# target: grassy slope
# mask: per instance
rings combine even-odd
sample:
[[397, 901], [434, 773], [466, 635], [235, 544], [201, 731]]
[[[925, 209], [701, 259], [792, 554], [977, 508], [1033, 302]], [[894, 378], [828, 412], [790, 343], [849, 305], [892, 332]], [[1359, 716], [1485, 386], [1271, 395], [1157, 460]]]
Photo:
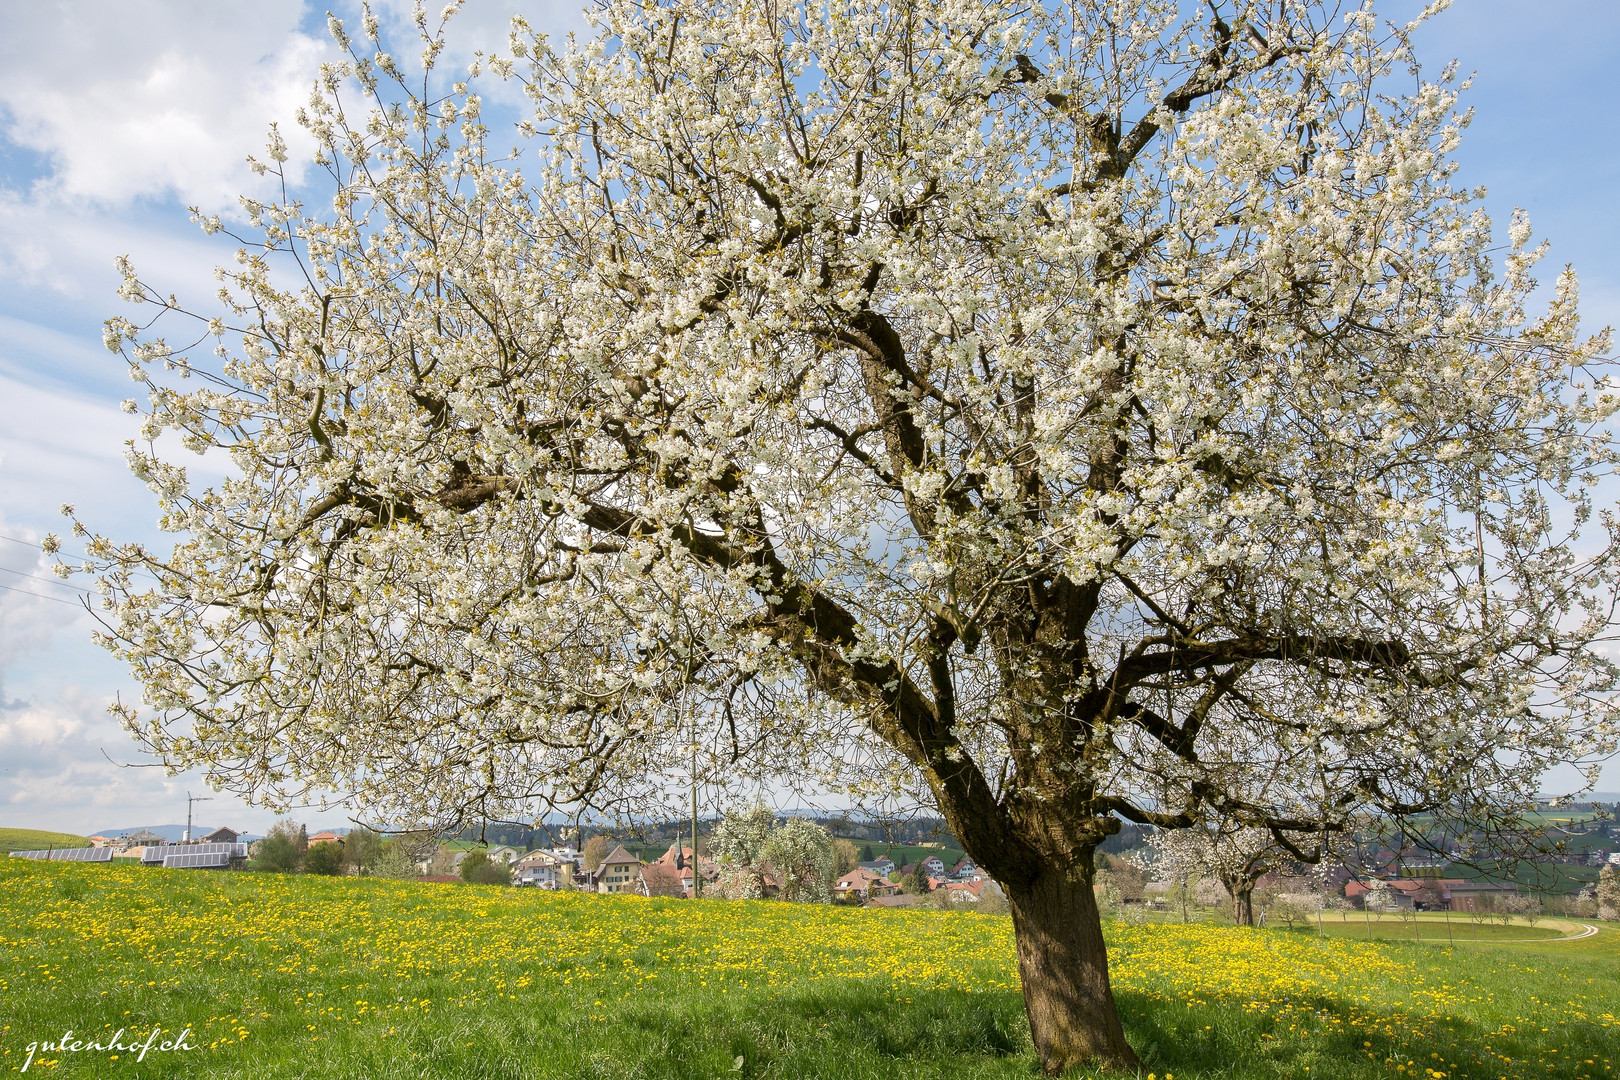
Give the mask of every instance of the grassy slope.
[[1487, 874], [1475, 868], [1456, 864], [1448, 865], [1445, 870], [1446, 877], [1473, 880], [1483, 878], [1499, 880], [1504, 876], [1516, 882], [1530, 892], [1554, 895], [1566, 895], [1575, 893], [1583, 886], [1596, 881], [1601, 867], [1544, 862], [1528, 862], [1514, 866], [1507, 875]]
[[[0, 862], [0, 1072], [20, 1067], [27, 1042], [75, 1031], [192, 1027], [197, 1050], [151, 1057], [128, 1074], [144, 1077], [721, 1077], [1035, 1077], [1004, 916], [554, 895], [502, 888]], [[1311, 934], [1198, 927], [1110, 925], [1115, 982], [1132, 1040], [1157, 1074], [1178, 1080], [1274, 1078], [1446, 1078], [1613, 1077], [1620, 1060], [1620, 927], [1581, 942], [1440, 947], [1324, 940]], [[49, 1075], [123, 1076], [128, 1055], [52, 1054]]]
[[[1346, 940], [1377, 941], [1467, 947], [1477, 944], [1498, 944], [1528, 940], [1550, 940], [1578, 932], [1578, 923], [1564, 920], [1540, 921], [1536, 926], [1528, 926], [1522, 920], [1506, 926], [1493, 922], [1477, 923], [1465, 918], [1453, 918], [1448, 925], [1444, 919], [1425, 917], [1412, 921], [1389, 915], [1367, 917], [1364, 912], [1352, 912], [1347, 919], [1340, 921], [1336, 912], [1321, 923], [1321, 933]], [[1307, 928], [1313, 932], [1317, 929], [1314, 923]]]
[[940, 857], [948, 870], [964, 857], [963, 853], [960, 849], [950, 848], [931, 848], [918, 845], [910, 845], [851, 839], [859, 852], [870, 846], [875, 859], [886, 854], [899, 865], [905, 865], [931, 855]]
[[87, 847], [91, 844], [87, 838], [72, 834], [35, 830], [0, 827], [0, 852], [8, 853], [12, 851], [69, 847]]

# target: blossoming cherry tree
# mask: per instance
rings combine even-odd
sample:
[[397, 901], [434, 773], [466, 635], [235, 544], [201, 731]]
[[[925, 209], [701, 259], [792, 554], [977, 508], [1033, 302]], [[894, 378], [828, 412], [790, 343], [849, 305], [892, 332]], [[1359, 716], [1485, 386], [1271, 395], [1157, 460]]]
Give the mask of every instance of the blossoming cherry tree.
[[[529, 818], [554, 806], [670, 814], [691, 780], [748, 776], [869, 800], [926, 800], [1009, 897], [1033, 1042], [1046, 1068], [1135, 1062], [1114, 1004], [1092, 882], [1094, 849], [1126, 819], [1173, 829], [1219, 814], [1284, 837], [1342, 829], [1358, 815], [1507, 822], [1549, 765], [1612, 748], [1615, 669], [1602, 655], [1617, 548], [1593, 493], [1615, 464], [1604, 342], [1578, 339], [1574, 276], [1561, 275], [1546, 314], [1526, 316], [1536, 252], [1521, 220], [1496, 264], [1489, 222], [1451, 178], [1462, 126], [1449, 73], [1422, 75], [1402, 27], [1316, 0], [969, 2], [601, 0], [594, 39], [559, 52], [517, 22], [508, 51], [443, 89], [388, 53], [369, 17], [301, 115], [331, 181], [317, 199], [246, 203], [255, 232], [226, 273], [216, 360], [121, 318], [107, 332], [148, 388], [146, 436], [129, 460], [158, 494], [172, 552], [93, 538], [91, 566], [107, 592], [103, 640], [135, 671], [149, 707], [119, 706], [129, 730], [163, 760], [272, 805], [334, 791], [388, 821]], [[226, 478], [203, 487], [156, 448], [165, 430], [230, 462]], [[525, 101], [519, 136], [495, 135], [481, 89], [493, 77]], [[173, 321], [182, 309], [130, 270], [124, 292]], [[1303, 780], [1273, 800], [1251, 778], [1280, 771]], [[424, 33], [430, 69], [444, 39]]]

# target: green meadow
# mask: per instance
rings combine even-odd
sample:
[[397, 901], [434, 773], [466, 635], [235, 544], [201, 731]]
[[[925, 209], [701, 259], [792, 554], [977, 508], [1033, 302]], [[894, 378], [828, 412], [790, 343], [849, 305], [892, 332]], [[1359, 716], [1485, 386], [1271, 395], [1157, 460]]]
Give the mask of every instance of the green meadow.
[[[525, 1078], [530, 1077], [1031, 1078], [1040, 1072], [1027, 1037], [1007, 917], [957, 912], [871, 910], [758, 902], [653, 900], [367, 879], [50, 864], [0, 861], [0, 1069], [67, 1077]], [[1612, 1078], [1620, 1051], [1620, 926], [1578, 940], [1368, 941], [1310, 929], [1251, 930], [1201, 925], [1107, 925], [1116, 990], [1130, 1036], [1156, 1080], [1211, 1078]], [[109, 1045], [121, 1028], [123, 1048], [50, 1049], [64, 1035]]]
[[87, 847], [91, 844], [87, 838], [71, 834], [38, 830], [11, 828], [0, 828], [0, 853], [8, 853], [13, 851], [73, 847]]

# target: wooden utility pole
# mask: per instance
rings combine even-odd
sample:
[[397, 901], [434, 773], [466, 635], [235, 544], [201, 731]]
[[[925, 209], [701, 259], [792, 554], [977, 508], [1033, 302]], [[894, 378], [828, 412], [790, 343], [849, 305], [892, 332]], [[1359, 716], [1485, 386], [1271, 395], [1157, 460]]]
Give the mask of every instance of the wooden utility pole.
[[691, 867], [693, 882], [693, 899], [701, 898], [701, 881], [698, 858], [698, 803], [697, 758], [695, 716], [692, 721], [691, 784], [691, 838], [692, 844]]

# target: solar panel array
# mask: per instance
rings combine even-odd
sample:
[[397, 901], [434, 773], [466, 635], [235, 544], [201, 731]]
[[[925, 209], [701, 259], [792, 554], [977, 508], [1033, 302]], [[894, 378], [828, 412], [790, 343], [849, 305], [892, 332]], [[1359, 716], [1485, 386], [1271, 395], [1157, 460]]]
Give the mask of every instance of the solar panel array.
[[[163, 862], [164, 868], [221, 868], [229, 866], [231, 855], [227, 852], [188, 852], [167, 855]], [[181, 847], [190, 847], [194, 845], [184, 845]], [[218, 846], [232, 846], [230, 845], [214, 845]]]
[[146, 847], [142, 859], [144, 863], [163, 864], [168, 866], [167, 859], [179, 852], [190, 855], [201, 854], [216, 854], [223, 853], [230, 858], [246, 858], [248, 845], [244, 843], [195, 843], [197, 844], [155, 845]]
[[110, 862], [113, 854], [110, 848], [66, 848], [53, 850], [50, 854], [50, 861], [95, 863]]
[[40, 850], [16, 851], [10, 853], [11, 857], [28, 859], [67, 862], [90, 862], [95, 863], [111, 861], [112, 851], [108, 848], [91, 848], [64, 848]]
[[[160, 864], [165, 867], [206, 868], [229, 866], [232, 859], [245, 859], [248, 855], [248, 845], [244, 843], [198, 843], [200, 844], [152, 845], [145, 848], [142, 858], [143, 863]], [[14, 851], [9, 853], [10, 857], [46, 861], [94, 863], [106, 863], [112, 861], [113, 849], [91, 847]]]

